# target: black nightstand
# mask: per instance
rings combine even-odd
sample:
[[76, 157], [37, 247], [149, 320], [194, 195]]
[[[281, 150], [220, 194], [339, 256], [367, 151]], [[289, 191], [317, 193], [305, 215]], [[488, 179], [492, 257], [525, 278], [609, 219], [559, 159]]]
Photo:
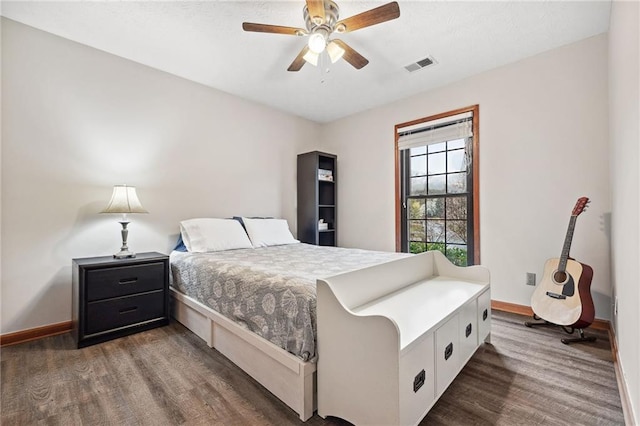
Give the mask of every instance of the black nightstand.
[[151, 252], [137, 254], [136, 258], [116, 259], [111, 256], [73, 259], [73, 299], [72, 304], [73, 336], [79, 348], [168, 324], [169, 320], [169, 257], [163, 254]]

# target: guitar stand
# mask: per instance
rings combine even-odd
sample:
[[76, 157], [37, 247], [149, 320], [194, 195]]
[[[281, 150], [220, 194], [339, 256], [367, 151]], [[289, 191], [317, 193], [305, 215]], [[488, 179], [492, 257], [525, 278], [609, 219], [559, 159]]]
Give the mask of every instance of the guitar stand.
[[[579, 332], [579, 337], [575, 338], [562, 338], [561, 342], [568, 345], [573, 343], [586, 342], [592, 342], [596, 341], [596, 336], [585, 336], [584, 329], [580, 328], [576, 330]], [[527, 327], [531, 328], [537, 326], [558, 326], [562, 328], [565, 333], [569, 334], [573, 334], [576, 329], [572, 327], [562, 326], [543, 320], [543, 322], [533, 322], [527, 321], [523, 324]], [[540, 320], [541, 318], [534, 314], [533, 317], [536, 321]]]

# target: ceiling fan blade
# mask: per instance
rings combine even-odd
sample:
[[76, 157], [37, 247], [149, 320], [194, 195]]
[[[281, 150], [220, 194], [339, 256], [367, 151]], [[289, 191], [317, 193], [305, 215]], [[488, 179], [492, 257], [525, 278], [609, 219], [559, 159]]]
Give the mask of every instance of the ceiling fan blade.
[[304, 55], [310, 50], [306, 44], [304, 47], [291, 64], [288, 68], [287, 71], [295, 72], [300, 70], [305, 63]]
[[273, 25], [263, 24], [244, 22], [242, 25], [244, 31], [269, 33], [291, 35], [301, 36], [307, 34], [307, 30], [300, 28]]
[[312, 19], [316, 17], [320, 18], [320, 22], [315, 22], [318, 24], [324, 23], [325, 19], [325, 9], [324, 0], [306, 0], [307, 7], [309, 15]]
[[384, 5], [345, 19], [337, 22], [335, 27], [338, 32], [348, 32], [385, 22], [400, 17], [400, 12], [399, 7], [397, 2], [392, 2]]
[[343, 59], [345, 60], [355, 68], [360, 69], [367, 65], [369, 61], [352, 48], [342, 41], [338, 39], [334, 39], [333, 42], [340, 46], [344, 51]]

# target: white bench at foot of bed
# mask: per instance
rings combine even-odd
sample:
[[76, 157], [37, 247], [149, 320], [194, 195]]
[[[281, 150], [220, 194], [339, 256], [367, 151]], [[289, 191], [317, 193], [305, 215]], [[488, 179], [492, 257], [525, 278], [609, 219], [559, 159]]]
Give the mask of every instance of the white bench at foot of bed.
[[321, 417], [336, 416], [357, 424], [414, 425], [420, 422], [482, 343], [490, 339], [490, 272], [482, 266], [456, 267], [438, 251], [428, 252], [332, 277], [318, 281], [317, 321], [318, 335], [318, 413]]

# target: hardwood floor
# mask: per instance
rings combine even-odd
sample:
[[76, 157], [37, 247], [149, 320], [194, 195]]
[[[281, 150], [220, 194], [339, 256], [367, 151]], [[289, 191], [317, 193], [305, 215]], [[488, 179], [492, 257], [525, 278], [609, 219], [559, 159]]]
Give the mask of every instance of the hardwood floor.
[[[49, 424], [54, 425], [205, 425], [287, 425], [302, 424], [296, 414], [229, 361], [179, 324], [173, 321], [171, 325], [82, 349], [75, 349], [70, 333], [3, 348], [1, 352], [1, 425]], [[565, 346], [558, 340], [565, 334], [556, 328], [529, 329], [523, 326], [524, 316], [499, 312], [493, 312], [492, 344], [483, 345], [423, 421], [422, 425], [620, 425], [624, 423], [607, 332], [588, 329], [588, 334], [598, 336], [597, 342]], [[322, 419], [316, 414], [305, 425], [349, 425], [337, 418]]]

